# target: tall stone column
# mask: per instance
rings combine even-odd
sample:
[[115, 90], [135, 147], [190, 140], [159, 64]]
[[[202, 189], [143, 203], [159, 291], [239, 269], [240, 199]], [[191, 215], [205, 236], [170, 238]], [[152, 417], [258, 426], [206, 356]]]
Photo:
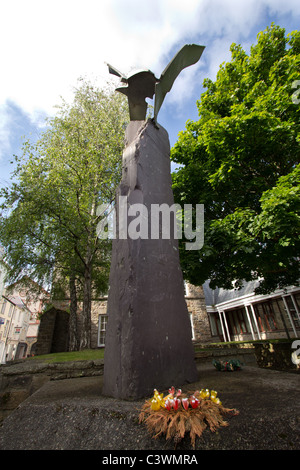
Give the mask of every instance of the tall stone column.
[[[167, 204], [170, 208], [174, 203], [170, 167], [170, 147], [168, 135], [165, 129], [149, 121], [131, 121], [127, 129], [127, 144], [123, 153], [123, 172], [116, 199], [116, 219], [117, 223], [116, 238], [113, 242], [108, 301], [108, 322], [106, 334], [103, 394], [122, 399], [138, 399], [152, 394], [154, 388], [164, 390], [173, 385], [178, 386], [195, 381], [197, 376], [192, 340], [191, 326], [184, 296], [183, 279], [179, 260], [178, 243], [173, 234], [165, 240], [160, 234], [158, 239], [151, 238], [151, 211], [154, 205]], [[130, 208], [134, 204], [142, 204], [147, 210], [143, 212], [144, 221], [141, 237], [133, 239], [129, 236], [124, 237], [124, 228], [118, 225], [120, 215], [124, 208], [119, 206], [119, 196], [123, 196], [122, 200], [127, 202], [125, 209], [129, 213], [126, 230], [135, 218], [130, 216]]]

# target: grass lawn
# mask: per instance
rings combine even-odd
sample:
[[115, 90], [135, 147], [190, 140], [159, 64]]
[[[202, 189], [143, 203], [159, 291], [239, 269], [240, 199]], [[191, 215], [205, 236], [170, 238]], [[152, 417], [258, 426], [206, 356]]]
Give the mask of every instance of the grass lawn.
[[72, 361], [76, 361], [95, 360], [104, 358], [104, 348], [99, 349], [93, 349], [78, 351], [70, 352], [54, 353], [45, 355], [41, 355], [28, 358], [28, 360], [40, 360], [44, 361], [48, 363], [63, 362]]

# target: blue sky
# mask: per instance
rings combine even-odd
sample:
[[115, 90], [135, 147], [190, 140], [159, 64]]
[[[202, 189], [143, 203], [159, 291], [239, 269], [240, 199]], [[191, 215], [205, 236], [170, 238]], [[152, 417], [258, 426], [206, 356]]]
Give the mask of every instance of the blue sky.
[[1, 1], [0, 12], [1, 73], [0, 78], [0, 188], [8, 184], [13, 167], [11, 163], [14, 154], [20, 155], [23, 137], [36, 139], [45, 126], [45, 117], [55, 115], [55, 106], [61, 102], [61, 97], [70, 102], [79, 77], [83, 77], [101, 86], [113, 78], [108, 72], [105, 62], [109, 62], [122, 72], [127, 73], [137, 68], [150, 68], [158, 77], [177, 51], [186, 43], [194, 43], [207, 46], [199, 62], [183, 71], [168, 94], [160, 111], [158, 122], [168, 130], [171, 146], [176, 142], [178, 133], [183, 130], [188, 119], [198, 119], [196, 103], [203, 91], [202, 85], [204, 78], [215, 79], [220, 63], [230, 60], [229, 46], [234, 42], [242, 45], [247, 52], [256, 41], [257, 34], [273, 22], [285, 28], [287, 33], [300, 27], [300, 4], [298, 0], [149, 0], [27, 0]]

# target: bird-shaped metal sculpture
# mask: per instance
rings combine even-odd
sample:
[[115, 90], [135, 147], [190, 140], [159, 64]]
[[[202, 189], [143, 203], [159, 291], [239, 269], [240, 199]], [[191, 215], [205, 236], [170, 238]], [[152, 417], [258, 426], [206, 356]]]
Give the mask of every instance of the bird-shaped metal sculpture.
[[145, 100], [147, 97], [152, 99], [155, 93], [154, 112], [153, 120], [157, 124], [157, 116], [166, 95], [171, 89], [175, 80], [182, 70], [187, 67], [196, 63], [200, 58], [205, 47], [194, 44], [187, 44], [181, 48], [163, 71], [159, 79], [155, 77], [154, 73], [149, 70], [143, 70], [135, 72], [127, 77], [109, 64], [108, 63], [109, 73], [113, 74], [120, 77], [122, 83], [127, 85], [119, 87], [115, 90], [124, 94], [128, 97], [130, 120], [146, 120], [147, 104]]

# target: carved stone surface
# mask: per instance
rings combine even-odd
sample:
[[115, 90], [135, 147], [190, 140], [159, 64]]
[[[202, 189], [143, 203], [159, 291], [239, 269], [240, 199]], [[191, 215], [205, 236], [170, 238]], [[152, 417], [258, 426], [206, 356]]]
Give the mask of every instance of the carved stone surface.
[[[148, 207], [149, 239], [130, 239], [113, 239], [113, 244], [108, 303], [108, 322], [106, 334], [104, 377], [103, 394], [118, 398], [127, 399], [141, 398], [152, 394], [154, 388], [165, 389], [172, 385], [177, 386], [197, 380], [197, 374], [191, 337], [191, 327], [184, 295], [183, 279], [179, 261], [178, 243], [172, 235], [169, 239], [150, 239], [150, 215], [152, 204], [167, 204], [171, 207], [174, 202], [171, 183], [170, 164], [170, 148], [168, 134], [162, 127], [158, 128], [150, 121], [131, 121], [127, 130], [127, 145], [123, 154], [123, 173], [116, 200], [118, 203], [118, 196], [127, 196], [128, 206], [138, 203]], [[117, 203], [116, 212], [118, 221], [120, 208]], [[136, 217], [128, 217], [128, 224]]]

